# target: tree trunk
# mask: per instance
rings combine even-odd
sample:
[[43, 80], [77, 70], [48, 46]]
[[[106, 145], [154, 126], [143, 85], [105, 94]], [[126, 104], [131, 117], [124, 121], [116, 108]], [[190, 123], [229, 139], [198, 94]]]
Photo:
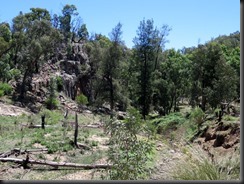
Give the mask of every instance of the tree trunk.
[[206, 96], [204, 94], [202, 97], [202, 102], [201, 107], [203, 111], [204, 113], [206, 109]]
[[113, 118], [114, 102], [114, 94], [113, 83], [112, 79], [113, 80], [111, 76], [109, 80], [110, 90], [110, 109], [111, 111], [110, 118]]
[[38, 60], [36, 60], [35, 63], [35, 73], [38, 73], [39, 71]]
[[26, 80], [28, 75], [28, 69], [25, 70], [27, 71], [25, 71], [21, 86], [20, 97], [20, 99], [23, 99], [25, 95], [26, 89], [25, 91], [26, 87], [25, 89], [26, 84]]
[[74, 139], [74, 144], [77, 148], [78, 147], [77, 143], [78, 131], [78, 117], [76, 112], [75, 117], [75, 126]]
[[148, 53], [144, 52], [144, 65], [142, 69], [142, 82], [141, 80], [142, 86], [142, 103], [143, 107], [142, 114], [145, 121], [147, 113], [147, 109], [146, 105], [147, 107], [146, 101], [147, 95], [146, 88], [148, 84], [147, 85], [147, 80], [149, 80], [145, 78], [147, 78], [147, 54]]
[[67, 107], [64, 115], [64, 120], [62, 125], [63, 127], [67, 127], [67, 120], [68, 114], [68, 110]]
[[45, 115], [42, 115], [41, 118], [42, 122], [41, 126], [42, 124], [42, 129], [45, 129]]

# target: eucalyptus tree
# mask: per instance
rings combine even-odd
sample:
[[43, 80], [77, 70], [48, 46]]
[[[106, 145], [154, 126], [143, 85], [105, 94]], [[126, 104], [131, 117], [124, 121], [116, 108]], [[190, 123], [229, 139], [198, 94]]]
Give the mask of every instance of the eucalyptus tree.
[[8, 52], [11, 48], [12, 39], [11, 38], [12, 34], [11, 33], [10, 27], [8, 23], [3, 22], [1, 23], [0, 24], [0, 80], [2, 80], [4, 82], [8, 81], [11, 77], [9, 71], [11, 66], [10, 57]]
[[11, 47], [10, 48], [11, 44], [11, 36], [12, 36], [9, 24], [4, 22], [0, 23], [0, 58], [6, 53], [8, 52]]
[[206, 111], [208, 103], [211, 107], [216, 108], [221, 102], [233, 100], [236, 96], [236, 88], [238, 84], [236, 79], [237, 75], [232, 67], [227, 62], [220, 44], [215, 42], [211, 42], [204, 45], [199, 45], [197, 49], [193, 52], [190, 58], [192, 61], [192, 70], [191, 68], [192, 74], [192, 98], [193, 102], [200, 104], [203, 111]]
[[75, 18], [78, 14], [77, 9], [75, 5], [71, 5], [67, 4], [63, 7], [62, 11], [62, 15], [59, 16], [59, 27], [61, 32], [64, 36], [66, 41], [68, 41], [71, 37], [71, 33], [73, 25], [75, 21]]
[[103, 78], [102, 73], [102, 62], [103, 64], [105, 58], [105, 54], [110, 46], [111, 42], [106, 36], [99, 34], [92, 34], [88, 41], [84, 43], [84, 49], [88, 56], [89, 60], [89, 65], [90, 67], [89, 72], [87, 77], [88, 81], [87, 93], [83, 93], [88, 97], [89, 104], [91, 104], [95, 106], [97, 105], [101, 105], [105, 99], [104, 100], [104, 96], [103, 91], [105, 90], [102, 82]]
[[182, 55], [179, 51], [175, 51], [174, 49], [170, 49], [165, 51], [163, 55], [162, 61], [160, 64], [159, 70], [153, 73], [153, 80], [152, 84], [153, 88], [153, 104], [155, 109], [162, 115], [169, 114], [173, 108], [175, 112], [178, 108], [179, 97], [187, 96], [187, 92], [190, 83], [189, 79], [190, 61], [186, 56]]
[[39, 72], [39, 68], [42, 62], [50, 58], [55, 53], [55, 49], [60, 41], [61, 37], [57, 30], [52, 27], [50, 15], [46, 9], [35, 8], [31, 8], [31, 12], [25, 14], [21, 13], [13, 19], [12, 33], [13, 35], [13, 46], [12, 55], [14, 62], [15, 66], [22, 71], [23, 75], [22, 82], [20, 89], [20, 98], [24, 97], [26, 91], [26, 87], [28, 87], [32, 79], [32, 75]]

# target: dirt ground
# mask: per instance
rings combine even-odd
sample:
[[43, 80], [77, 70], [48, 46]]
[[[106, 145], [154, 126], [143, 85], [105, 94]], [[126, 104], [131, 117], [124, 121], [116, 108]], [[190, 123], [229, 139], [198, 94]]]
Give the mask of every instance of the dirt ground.
[[[2, 163], [0, 166], [0, 179], [3, 180], [53, 180], [101, 180], [101, 176], [105, 172], [102, 170], [89, 170], [73, 169], [55, 170], [51, 167], [36, 167], [36, 166], [31, 169], [24, 169], [13, 163]], [[213, 154], [215, 158], [231, 155], [238, 147], [240, 144], [240, 121], [235, 128], [219, 123], [209, 127], [202, 136], [195, 140], [194, 145], [200, 145], [205, 152], [208, 153]], [[149, 180], [173, 180], [172, 175], [169, 174], [169, 170], [178, 163], [179, 160], [185, 158], [184, 147], [183, 142], [176, 139], [175, 141], [171, 142], [167, 140], [156, 140], [156, 153], [155, 164], [151, 172]], [[106, 151], [108, 148], [108, 137], [98, 134], [89, 136], [88, 141], [96, 141], [98, 146], [94, 146], [90, 152], [84, 154], [92, 154], [99, 151]], [[18, 116], [22, 114], [29, 114], [29, 112], [23, 108], [5, 104], [0, 102], [0, 116]], [[68, 162], [67, 158], [67, 154], [56, 153], [52, 154], [44, 154], [47, 161], [52, 161], [56, 158], [58, 158], [60, 162]], [[104, 157], [96, 160], [93, 164], [107, 164], [107, 159], [105, 155]], [[33, 146], [36, 148], [46, 148], [36, 142]], [[25, 158], [26, 155], [19, 155], [14, 158]], [[178, 129], [178, 137], [181, 137], [182, 131]], [[38, 158], [38, 154], [32, 156], [34, 159]], [[102, 132], [103, 128], [97, 128], [98, 131]], [[77, 149], [72, 153], [78, 154]], [[92, 122], [96, 125], [97, 125], [97, 122]], [[223, 137], [220, 140], [219, 137]]]
[[0, 116], [19, 116], [23, 114], [30, 115], [28, 114], [32, 114], [24, 108], [23, 108], [16, 106], [2, 103], [1, 101], [0, 104]]

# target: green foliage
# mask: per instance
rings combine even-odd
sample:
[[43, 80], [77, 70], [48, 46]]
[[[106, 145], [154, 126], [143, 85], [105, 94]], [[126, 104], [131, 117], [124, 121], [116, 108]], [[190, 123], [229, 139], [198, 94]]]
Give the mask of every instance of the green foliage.
[[72, 28], [72, 19], [76, 16], [78, 15], [77, 9], [75, 5], [71, 5], [67, 4], [63, 7], [62, 12], [62, 16], [59, 16], [60, 28], [60, 29], [62, 33], [65, 37], [66, 41], [68, 41], [68, 40], [71, 36], [71, 32], [70, 32]]
[[236, 117], [234, 117], [230, 115], [224, 115], [223, 118], [223, 120], [230, 121], [237, 121], [239, 119]]
[[[8, 82], [11, 78], [12, 77], [10, 71], [11, 68], [9, 64], [10, 59], [10, 55], [8, 54], [4, 55], [4, 56], [0, 58], [0, 80], [4, 82]], [[0, 41], [1, 43], [1, 39]]]
[[99, 91], [98, 96], [103, 103], [105, 99], [106, 100], [110, 103], [110, 108], [112, 111], [115, 107], [115, 102], [120, 102], [121, 90], [120, 84], [121, 78], [120, 74], [122, 59], [123, 58], [122, 53], [122, 48], [121, 44], [122, 42], [121, 38], [122, 34], [122, 24], [118, 23], [115, 27], [110, 34], [110, 40], [101, 36], [98, 37], [100, 46], [104, 45], [103, 51], [104, 50], [103, 56], [100, 67], [98, 69], [98, 77], [102, 79], [103, 80], [98, 81], [97, 85], [99, 85], [97, 87]]
[[98, 146], [98, 142], [93, 140], [92, 139], [91, 146]]
[[[230, 67], [226, 59], [229, 59], [224, 52], [224, 47], [216, 42], [211, 42], [204, 45], [199, 45], [197, 49], [193, 52], [190, 58], [192, 61], [191, 75], [192, 77], [192, 97], [193, 105], [200, 103], [204, 111], [206, 110], [208, 102], [212, 108], [216, 108], [222, 101], [230, 101], [240, 95], [236, 94], [238, 87], [239, 82], [237, 78], [237, 74], [234, 68]], [[202, 97], [200, 102], [199, 97]]]
[[[54, 130], [49, 130], [49, 132], [38, 129], [34, 134], [32, 139], [31, 144], [38, 143], [44, 146], [48, 149], [48, 153], [50, 154], [54, 153], [58, 151], [62, 151], [66, 152], [73, 149], [73, 146], [70, 144], [69, 139], [67, 139], [63, 142], [60, 142], [61, 137], [59, 133], [54, 133], [53, 134]], [[49, 134], [52, 133], [47, 139], [45, 136], [45, 134]]]
[[203, 112], [201, 108], [197, 107], [192, 110], [189, 119], [190, 117], [190, 121], [194, 122], [199, 128], [203, 122], [204, 116], [205, 118], [205, 113]]
[[0, 97], [4, 96], [4, 91], [2, 90], [0, 90]]
[[92, 154], [87, 154], [81, 155], [83, 156], [79, 158], [72, 156], [71, 156], [69, 160], [70, 160], [70, 162], [78, 163], [89, 164], [93, 164], [98, 160], [102, 158], [104, 158], [105, 154], [105, 153], [99, 150], [97, 151]]
[[197, 148], [189, 148], [189, 152], [185, 154], [188, 156], [178, 161], [171, 169], [171, 172], [174, 179], [181, 180], [239, 180], [240, 176], [240, 156], [236, 155], [234, 155], [231, 159], [227, 158], [223, 158], [222, 160], [218, 160], [212, 161], [203, 153], [201, 148]]
[[235, 154], [228, 158], [224, 158], [217, 163], [218, 170], [222, 173], [223, 173], [223, 178], [221, 179], [230, 180], [239, 180], [240, 178], [240, 168], [241, 164], [240, 160], [241, 156], [239, 154]]
[[165, 42], [165, 38], [170, 30], [167, 25], [163, 26], [160, 31], [156, 28], [154, 28], [154, 20], [146, 20], [146, 22], [144, 18], [144, 20], [140, 22], [137, 33], [137, 37], [135, 37], [133, 41], [135, 45], [134, 59], [133, 62], [135, 62], [133, 67], [135, 72], [137, 72], [136, 78], [137, 80], [134, 87], [135, 88], [135, 92], [138, 96], [136, 104], [139, 107], [144, 119], [149, 112], [152, 100], [152, 96], [151, 95], [153, 91], [152, 86], [152, 75], [155, 70], [157, 70], [160, 62], [158, 58], [161, 52]]
[[51, 98], [47, 98], [49, 99], [46, 99], [45, 103], [47, 108], [51, 110], [52, 109], [56, 109], [58, 107], [58, 103], [59, 104], [57, 99]]
[[21, 75], [21, 71], [18, 69], [14, 68], [9, 71], [9, 72], [12, 78], [15, 78], [13, 79], [18, 80], [19, 79]]
[[164, 134], [171, 130], [173, 130], [177, 129], [179, 125], [183, 124], [186, 120], [182, 115], [181, 113], [171, 113], [171, 114], [164, 116], [160, 118], [153, 119], [150, 123], [154, 125], [156, 128], [158, 134]]
[[12, 36], [12, 46], [10, 51], [11, 55], [10, 62], [10, 69], [15, 68], [19, 69], [23, 76], [21, 85], [18, 82], [18, 86], [21, 99], [25, 97], [27, 91], [32, 79], [33, 73], [39, 73], [39, 69], [43, 62], [48, 60], [55, 55], [59, 44], [62, 42], [62, 38], [59, 33], [58, 30], [53, 28], [50, 21], [50, 15], [48, 11], [44, 9], [36, 8], [32, 8], [30, 12], [24, 14], [21, 12], [18, 16], [14, 17], [13, 21]]
[[51, 110], [45, 109], [40, 112], [40, 116], [45, 115], [45, 120], [47, 124], [54, 124], [54, 125], [60, 122], [61, 119], [63, 119], [63, 113], [62, 115], [59, 111], [55, 110]]
[[80, 93], [77, 97], [76, 95], [76, 102], [80, 105], [87, 105], [88, 104], [88, 100], [86, 96], [85, 95], [81, 93], [81, 95]]
[[174, 112], [176, 112], [178, 108], [179, 98], [181, 96], [188, 96], [188, 89], [190, 86], [189, 76], [190, 64], [190, 60], [186, 56], [182, 55], [179, 51], [175, 51], [174, 49], [170, 49], [165, 51], [162, 56], [164, 62], [160, 63], [159, 69], [153, 72], [153, 80], [152, 84], [153, 90], [152, 98], [155, 111], [156, 110], [162, 115], [169, 114], [173, 108]]
[[39, 20], [43, 19], [44, 20], [50, 21], [51, 19], [50, 13], [45, 9], [39, 8], [30, 8], [31, 12], [26, 14], [27, 19], [30, 21]]
[[59, 149], [59, 145], [54, 143], [52, 144], [44, 144], [48, 149], [48, 153], [51, 154], [52, 154], [58, 151]]
[[0, 24], [0, 38], [1, 38], [5, 39], [1, 41], [9, 42], [11, 39], [11, 32], [10, 27], [8, 23], [3, 23], [5, 22], [1, 23]]
[[69, 142], [65, 142], [64, 145], [59, 145], [59, 147], [62, 147], [62, 151], [67, 152], [73, 149], [73, 147]]
[[1, 83], [0, 81], [0, 90], [3, 91], [4, 95], [10, 95], [12, 92], [13, 91], [12, 86], [11, 86], [7, 83]]
[[148, 171], [147, 164], [150, 159], [150, 155], [153, 149], [152, 144], [147, 140], [140, 139], [136, 136], [142, 129], [142, 125], [144, 121], [141, 118], [139, 113], [134, 109], [129, 109], [129, 115], [123, 122], [117, 121], [110, 121], [108, 125], [107, 129], [111, 135], [110, 141], [109, 145], [110, 145], [108, 153], [109, 160], [112, 162], [113, 166], [109, 172], [110, 176], [110, 179], [115, 180], [133, 180], [144, 179], [147, 177]]
[[185, 135], [186, 140], [191, 141], [196, 137], [194, 137], [198, 131], [200, 131], [203, 124], [204, 123], [203, 120], [205, 116], [205, 114], [202, 110], [201, 108], [197, 107], [193, 109], [192, 110], [189, 116], [189, 119], [185, 121], [185, 123], [181, 125], [184, 127], [185, 131]]
[[88, 39], [89, 35], [88, 31], [86, 27], [86, 24], [82, 24], [80, 28], [79, 28], [77, 32], [79, 39], [86, 40]]
[[[139, 25], [132, 49], [127, 48], [121, 39], [122, 35], [122, 24], [118, 23], [112, 30], [108, 37], [98, 34], [89, 35], [86, 25], [79, 18], [77, 8], [73, 5], [68, 4], [63, 7], [60, 17], [55, 13], [52, 17], [46, 9], [32, 7], [28, 13], [19, 13], [13, 20], [12, 26], [4, 22], [0, 23], [0, 80], [4, 83], [16, 79], [17, 88], [16, 92], [21, 94], [20, 97], [25, 97], [24, 95], [30, 88], [33, 74], [38, 72], [44, 62], [59, 58], [58, 53], [65, 53], [68, 59], [73, 54], [72, 41], [83, 39], [81, 50], [88, 55], [89, 61], [84, 70], [79, 68], [79, 72], [82, 76], [82, 91], [86, 96], [77, 97], [77, 101], [81, 105], [87, 104], [87, 97], [90, 105], [101, 105], [105, 102], [110, 102], [111, 109], [125, 110], [129, 106], [137, 107], [145, 118], [153, 109], [161, 115], [167, 115], [178, 110], [179, 99], [183, 97], [191, 97], [192, 106], [201, 104], [204, 112], [208, 107], [217, 108], [222, 101], [228, 102], [240, 96], [240, 32], [236, 32], [227, 36], [223, 35], [205, 44], [190, 48], [186, 48], [177, 51], [173, 49], [165, 50], [163, 45], [167, 42], [166, 38], [171, 28], [165, 25], [158, 29], [154, 24], [153, 20], [142, 20]], [[49, 109], [57, 108], [58, 104], [55, 94], [55, 89], [50, 86], [49, 95], [45, 103]], [[55, 82], [59, 91], [63, 90], [63, 82], [61, 77], [57, 77]], [[159, 127], [163, 132], [166, 127], [163, 123]], [[6, 90], [0, 89], [2, 95], [7, 94]], [[77, 38], [71, 40], [71, 35]], [[154, 132], [152, 125], [149, 129]]]
[[56, 84], [57, 82], [56, 86], [57, 84], [57, 89], [59, 92], [63, 90], [63, 81], [62, 77], [58, 76], [56, 78]]
[[219, 172], [218, 173], [218, 168], [212, 163], [206, 159], [202, 161], [187, 162], [186, 164], [180, 166], [181, 169], [177, 169], [177, 170], [175, 173], [174, 178], [178, 180], [221, 180], [221, 176]]
[[49, 96], [46, 100], [45, 103], [47, 108], [51, 110], [54, 109], [56, 109], [58, 106], [58, 100], [57, 102], [55, 91], [56, 93], [56, 83], [54, 79], [52, 78], [51, 78], [49, 86]]

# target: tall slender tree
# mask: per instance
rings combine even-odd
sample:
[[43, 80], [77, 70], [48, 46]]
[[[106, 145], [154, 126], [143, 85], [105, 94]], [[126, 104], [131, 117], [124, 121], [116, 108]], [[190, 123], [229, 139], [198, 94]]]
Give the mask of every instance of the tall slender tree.
[[122, 55], [121, 46], [122, 42], [121, 38], [122, 34], [122, 24], [118, 23], [115, 27], [110, 34], [111, 45], [108, 49], [107, 53], [105, 54], [105, 58], [102, 64], [101, 68], [102, 76], [103, 81], [102, 79], [103, 84], [107, 90], [110, 104], [110, 108], [112, 112], [113, 111], [115, 106], [116, 97], [119, 92], [118, 84], [120, 69]]
[[137, 37], [135, 37], [133, 41], [135, 45], [135, 63], [136, 69], [138, 73], [137, 77], [139, 86], [138, 87], [137, 96], [138, 94], [138, 105], [144, 118], [145, 119], [149, 112], [152, 99], [151, 97], [152, 93], [152, 73], [157, 69], [158, 63], [158, 55], [162, 48], [165, 42], [165, 36], [167, 36], [169, 30], [168, 26], [164, 26], [160, 32], [157, 28], [154, 28], [154, 20], [145, 20], [141, 21], [137, 31]]

